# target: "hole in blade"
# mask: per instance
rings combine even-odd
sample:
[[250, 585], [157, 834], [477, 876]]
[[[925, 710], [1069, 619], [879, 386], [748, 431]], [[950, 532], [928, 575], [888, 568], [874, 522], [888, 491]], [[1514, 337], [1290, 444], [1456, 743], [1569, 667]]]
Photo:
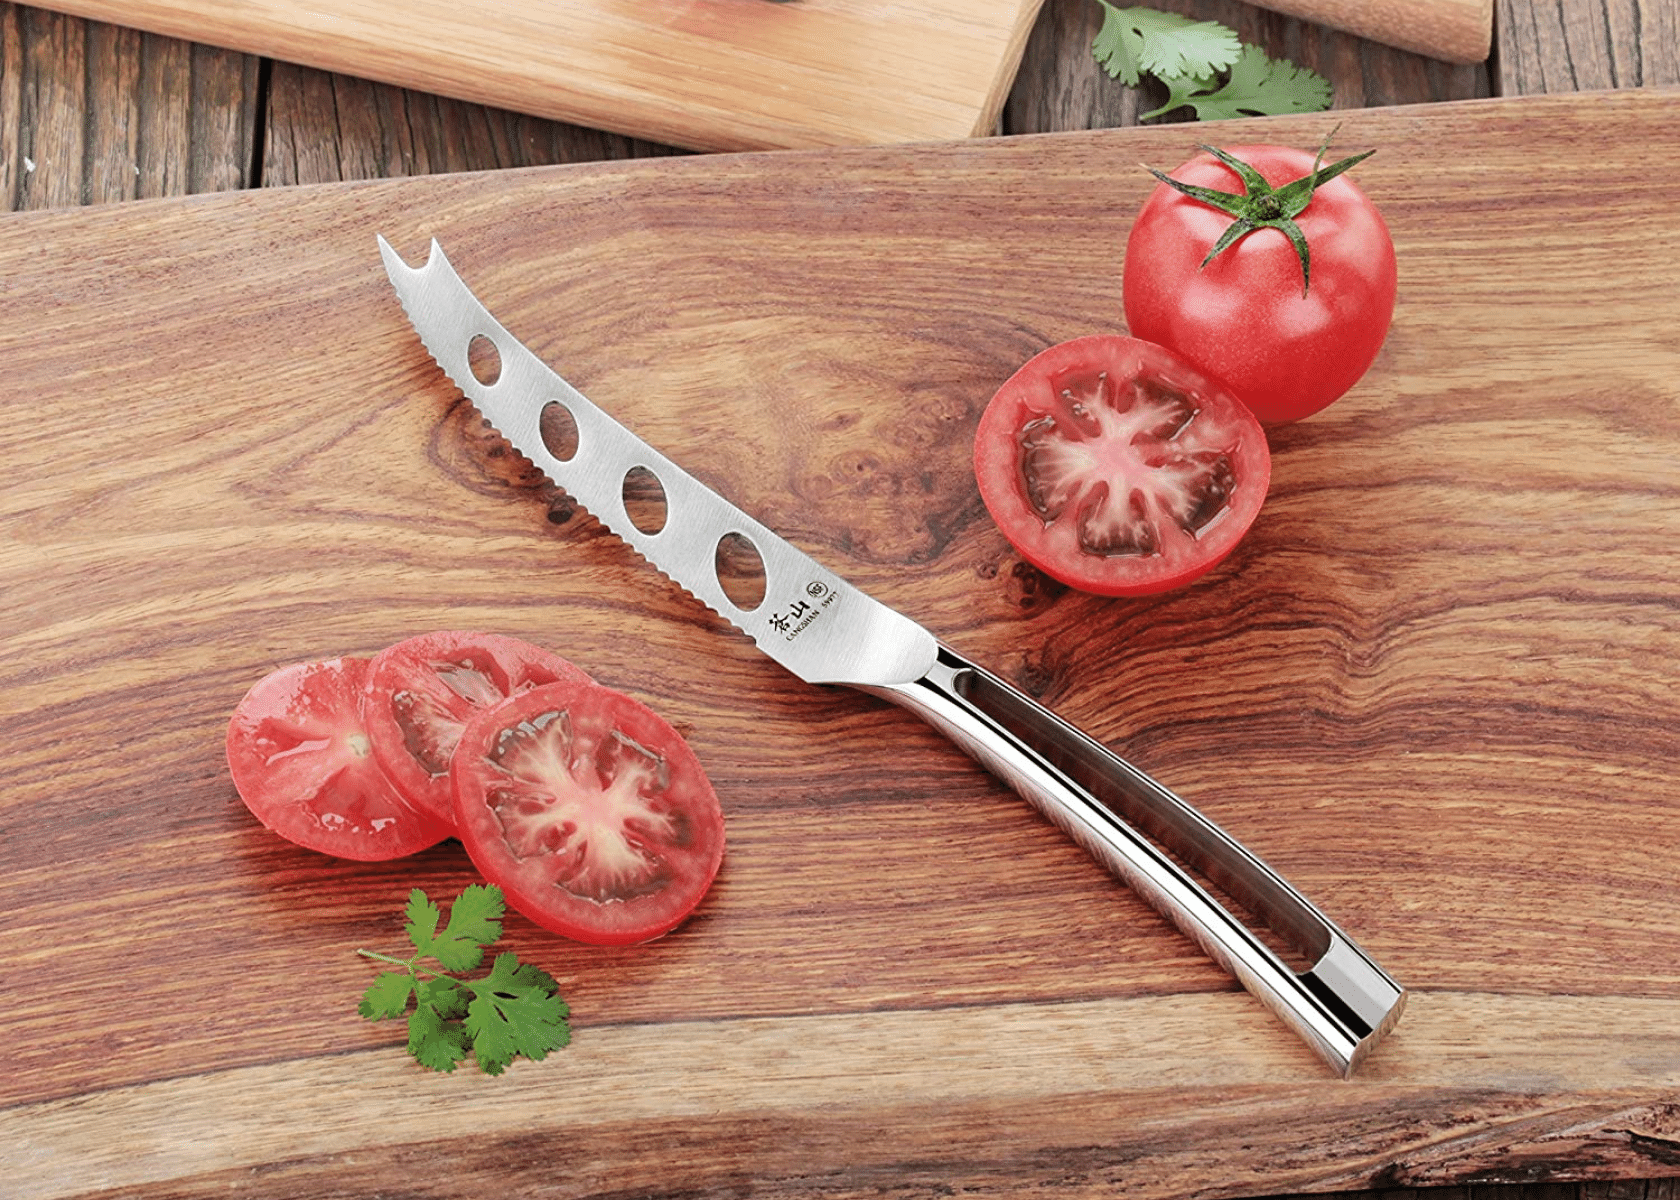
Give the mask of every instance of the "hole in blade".
[[568, 462], [577, 454], [579, 446], [579, 433], [573, 414], [562, 402], [550, 401], [541, 412], [539, 420], [539, 431], [545, 449], [559, 461]]
[[756, 546], [743, 534], [731, 531], [720, 539], [716, 549], [714, 563], [717, 579], [726, 597], [741, 611], [750, 612], [759, 607], [765, 597], [766, 581], [763, 560]]
[[469, 343], [467, 353], [469, 368], [477, 381], [486, 387], [494, 385], [500, 377], [502, 367], [499, 352], [496, 346], [487, 336], [480, 334], [473, 337]]
[[652, 535], [659, 533], [665, 526], [668, 516], [666, 495], [661, 482], [649, 469], [636, 465], [626, 473], [622, 487], [622, 496], [626, 512], [632, 524], [642, 533]]

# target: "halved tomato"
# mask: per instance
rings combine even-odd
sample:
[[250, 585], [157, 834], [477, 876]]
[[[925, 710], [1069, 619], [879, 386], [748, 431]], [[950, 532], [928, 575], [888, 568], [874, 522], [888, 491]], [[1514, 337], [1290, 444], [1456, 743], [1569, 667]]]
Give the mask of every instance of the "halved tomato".
[[233, 782], [244, 803], [265, 826], [298, 846], [347, 859], [379, 861], [401, 857], [441, 841], [453, 832], [449, 824], [412, 806], [377, 765], [360, 714], [360, 702], [371, 661], [357, 657], [293, 664], [272, 673], [253, 686], [236, 708], [227, 730], [226, 751]]
[[1000, 530], [1028, 562], [1073, 588], [1106, 595], [1139, 595], [1168, 590], [1195, 580], [1232, 552], [1259, 513], [1270, 482], [1270, 457], [1263, 429], [1251, 413], [1226, 389], [1161, 346], [1123, 335], [1093, 335], [1054, 345], [1029, 360], [997, 391], [979, 422], [973, 459], [981, 497]]
[[451, 757], [464, 727], [475, 714], [531, 687], [561, 681], [586, 682], [587, 674], [557, 654], [512, 637], [464, 631], [442, 631], [411, 637], [383, 651], [373, 659], [363, 700], [363, 715], [375, 758], [411, 803], [452, 826], [454, 811], [449, 772]]
[[576, 940], [601, 945], [631, 944], [662, 935], [686, 918], [710, 889], [724, 850], [724, 822], [718, 799], [691, 748], [666, 721], [629, 696], [591, 683], [557, 683], [529, 690], [477, 715], [462, 734], [453, 762], [457, 833], [480, 873], [502, 888], [509, 904], [540, 926]]

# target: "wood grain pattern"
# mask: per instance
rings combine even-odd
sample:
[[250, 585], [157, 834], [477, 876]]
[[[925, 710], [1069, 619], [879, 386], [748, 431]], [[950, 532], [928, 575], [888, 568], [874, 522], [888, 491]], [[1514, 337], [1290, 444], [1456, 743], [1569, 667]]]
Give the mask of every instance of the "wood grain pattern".
[[669, 147], [604, 132], [278, 62], [273, 68], [268, 94], [262, 180], [266, 187], [655, 156], [676, 153]]
[[513, 0], [407, 0], [403, 3], [330, 3], [301, 7], [284, 0], [54, 0], [49, 7], [99, 21], [116, 22], [336, 72], [694, 149], [766, 149], [966, 137], [993, 131], [1035, 14], [1038, 0], [809, 0], [787, 5], [758, 0], [695, 0], [653, 5], [637, 0], [577, 0], [561, 6], [529, 6]]
[[6, 134], [6, 152], [0, 156], [0, 191], [11, 210], [38, 209], [239, 188], [253, 183], [251, 155], [257, 111], [258, 63], [245, 56], [21, 6], [0, 3], [0, 129]]
[[[448, 1186], [527, 1196], [744, 1190], [790, 1196], [925, 1193], [931, 1182], [1001, 1195], [1219, 1194], [1670, 1175], [1678, 1171], [1680, 899], [1671, 885], [1679, 727], [1669, 669], [1680, 644], [1673, 589], [1680, 426], [1673, 423], [1676, 266], [1640, 252], [1675, 198], [1644, 170], [1650, 154], [1680, 152], [1659, 91], [1346, 113], [1341, 138], [1383, 148], [1359, 172], [1395, 229], [1404, 289], [1391, 341], [1355, 395], [1276, 438], [1275, 492], [1247, 544], [1203, 586], [1151, 601], [1105, 602], [1052, 587], [1013, 558], [974, 497], [966, 444], [991, 388], [1037, 347], [1116, 322], [1120, 230], [1147, 188], [1136, 162], [1177, 160], [1209, 129], [1121, 130], [907, 149], [650, 161], [269, 192], [8, 217], [0, 232], [10, 311], [0, 344], [30, 416], [0, 430], [12, 478], [0, 497], [0, 579], [12, 617], [0, 642], [0, 960], [10, 964], [0, 1128], [50, 1195], [360, 1195], [440, 1155]], [[489, 626], [554, 646], [667, 715], [690, 737], [726, 801], [732, 849], [719, 885], [695, 921], [653, 947], [570, 950], [511, 920], [510, 944], [560, 977], [580, 1026], [573, 1051], [502, 1080], [432, 1079], [403, 1066], [396, 1032], [353, 1017], [367, 973], [354, 948], [391, 940], [409, 886], [450, 894], [473, 875], [448, 845], [396, 865], [341, 864], [277, 844], [238, 805], [220, 762], [220, 733], [237, 696], [268, 667], [444, 626]], [[1414, 1009], [1363, 1078], [1345, 1086], [1155, 916], [934, 734], [863, 696], [799, 686], [647, 570], [486, 434], [414, 344], [377, 268], [375, 229], [414, 256], [434, 234], [505, 323], [597, 399], [802, 546], [1181, 788], [1321, 903], [1415, 991]], [[1533, 187], [1520, 148], [1544, 128], [1562, 180], [1593, 173], [1599, 193]], [[1314, 145], [1332, 117], [1265, 122], [1267, 137]], [[428, 1140], [445, 1113], [466, 1122], [457, 1140]]]
[[1569, 92], [1592, 89], [1680, 85], [1680, 8], [1665, 0], [1499, 0], [1500, 48], [1498, 63], [1501, 95]]
[[[507, 1196], [591, 1194], [595, 1179], [567, 1192], [552, 1186], [556, 1167], [601, 1156], [622, 1194], [659, 1195], [750, 1184], [755, 1195], [831, 1195], [919, 1196], [945, 1185], [1001, 1194], [1180, 1197], [1187, 1163], [1209, 1152], [1243, 1159], [1257, 1141], [1279, 1156], [1247, 1177], [1239, 1166], [1212, 1195], [1242, 1195], [1257, 1184], [1320, 1179], [1323, 1169], [1301, 1140], [1328, 1136], [1346, 1144], [1341, 1171], [1356, 1178], [1380, 1167], [1390, 1182], [1421, 1186], [1461, 1174], [1465, 1157], [1513, 1170], [1569, 1152], [1606, 1153], [1645, 1137], [1658, 1155], [1680, 1153], [1677, 1114], [1643, 1099], [1668, 1081], [1658, 1072], [1625, 1090], [1600, 1090], [1599, 1067], [1632, 1034], [1648, 1035], [1659, 1055], [1680, 1056], [1680, 1035], [1662, 1001], [1607, 1007], [1581, 1001], [1439, 994], [1428, 998], [1407, 1048], [1368, 1084], [1324, 1089], [1278, 1075], [1264, 1024], [1234, 995], [876, 1013], [866, 1024], [849, 1017], [815, 1016], [601, 1029], [566, 1054], [564, 1088], [542, 1070], [521, 1070], [500, 1081], [420, 1078], [382, 1051], [237, 1069], [84, 1100], [41, 1104], [6, 1114], [35, 1170], [13, 1200], [59, 1200], [65, 1177], [93, 1178], [132, 1195], [216, 1196], [260, 1168], [299, 1197], [342, 1193], [348, 1180], [372, 1193], [383, 1179], [412, 1177], [411, 1159], [429, 1160], [408, 1195], [446, 1197], [492, 1172]], [[1194, 1147], [1172, 1147], [1156, 1128], [1118, 1126], [1101, 1147], [1083, 1141], [1098, 1110], [1173, 1103], [1190, 1083], [1207, 1099]], [[1499, 1125], [1412, 1145], [1443, 1093]], [[1214, 1022], [1230, 1033], [1227, 1053], [1190, 1069], [1164, 1043]], [[520, 1129], [523, 1144], [565, 1143], [565, 1157], [535, 1156], [528, 1162], [481, 1147]], [[1525, 1024], [1560, 1033], [1545, 1077], [1534, 1074]], [[1061, 1129], [1025, 1126], [1022, 1105], [1054, 1104]], [[661, 1154], [624, 1157], [626, 1140], [661, 1146]], [[1534, 1085], [1517, 1096], [1506, 1089], [1512, 1075], [1528, 1075]], [[286, 1098], [286, 1107], [254, 1108], [252, 1095]], [[107, 1131], [120, 1124], [130, 1141], [113, 1145]], [[193, 1133], [208, 1125], [224, 1134], [211, 1140]], [[1054, 1099], [1034, 1084], [1056, 1079]], [[1287, 1121], [1288, 1140], [1265, 1126]]]
[[[482, 166], [614, 157], [629, 140], [375, 85], [373, 92], [393, 92], [399, 99], [379, 108], [399, 108], [397, 134], [375, 137], [355, 99], [367, 85], [342, 78], [331, 82], [347, 96], [322, 118], [318, 106], [300, 120], [289, 102], [298, 94], [319, 94], [318, 73], [278, 63], [269, 106], [269, 160], [262, 176], [274, 182], [300, 182], [275, 135], [300, 139], [308, 149], [296, 159], [322, 168], [321, 179], [421, 173], [444, 161]], [[1674, 82], [1674, 70], [1662, 73], [1663, 54], [1677, 39], [1658, 37], [1669, 8], [1579, 5], [1555, 19], [1534, 19], [1541, 10], [1529, 5], [1501, 15], [1499, 65], [1506, 91], [1568, 90], [1584, 82]], [[1194, 15], [1242, 25], [1245, 38], [1265, 40], [1268, 50], [1309, 64], [1333, 80], [1340, 105], [1414, 102], [1488, 93], [1486, 69], [1455, 69], [1295, 22], [1255, 13], [1244, 5], [1205, 0], [1176, 6]], [[1088, 51], [1095, 5], [1053, 0], [1040, 21], [1006, 115], [1006, 131], [1016, 132], [1135, 123], [1139, 94], [1100, 77]], [[51, 102], [24, 127], [19, 7], [0, 4], [0, 163], [0, 187], [18, 203], [12, 181], [24, 177], [24, 147], [75, 167], [81, 152], [59, 153], [64, 140], [83, 136], [79, 124], [55, 119]], [[1430, 1188], [1430, 1200], [1676, 1200], [1676, 1179]], [[124, 94], [109, 86], [83, 90], [80, 65], [52, 59], [58, 69], [78, 68], [67, 91], [91, 105], [146, 107], [151, 92], [174, 85], [170, 76], [123, 73]], [[381, 1158], [364, 1166], [361, 1186], [346, 1183], [343, 1160], [330, 1164], [335, 1195], [382, 1193], [394, 1164]], [[155, 180], [143, 165], [140, 195], [177, 194], [182, 172], [163, 177], [168, 158]], [[221, 115], [229, 129], [242, 127], [239, 93], [228, 90], [234, 104], [191, 113], [194, 123]], [[1512, 79], [1512, 66], [1526, 64], [1535, 72], [1550, 59], [1549, 88]], [[1364, 1193], [1376, 1200], [1416, 1200], [1415, 1188]], [[78, 204], [94, 190], [59, 177], [65, 194]], [[221, 159], [236, 164], [230, 180], [252, 156], [249, 147]], [[122, 120], [89, 112], [81, 123]], [[293, 77], [312, 81], [312, 87], [291, 88]], [[29, 194], [37, 205], [49, 194], [37, 188]], [[341, 114], [350, 118], [342, 132], [336, 122]]]
[[[0, 189], [13, 209], [49, 207], [113, 198], [104, 182], [132, 180], [134, 196], [149, 197], [263, 184], [288, 185], [670, 154], [669, 147], [587, 128], [284, 63], [267, 64], [260, 83], [256, 58], [10, 5], [0, 7], [0, 123], [10, 152], [0, 157]], [[1486, 66], [1453, 67], [1229, 0], [1162, 0], [1161, 7], [1227, 23], [1271, 53], [1316, 69], [1333, 82], [1339, 108], [1485, 97], [1489, 90]], [[1104, 76], [1088, 50], [1102, 15], [1092, 0], [1050, 0], [1033, 30], [1022, 80], [1009, 96], [1001, 127], [1008, 134], [1127, 125], [1165, 98], [1152, 83], [1131, 90]], [[89, 63], [61, 47], [130, 45], [138, 35], [142, 52], [138, 71], [106, 56]], [[88, 129], [116, 131], [106, 149], [84, 154]], [[47, 175], [36, 179], [24, 163], [52, 165]], [[42, 53], [42, 40], [61, 45], [56, 53]]]
[[[263, 182], [283, 185], [648, 156], [671, 151], [652, 143], [309, 69], [276, 64], [269, 89]], [[1159, 7], [1225, 23], [1268, 52], [1319, 71], [1334, 83], [1338, 109], [1474, 98], [1489, 94], [1486, 66], [1456, 67], [1229, 0], [1163, 0]], [[1018, 86], [1012, 90], [1002, 116], [1001, 133], [1014, 134], [1132, 125], [1166, 96], [1153, 80], [1131, 89], [1105, 76], [1089, 50], [1103, 15], [1094, 0], [1048, 0], [1033, 28]]]
[[1469, 65], [1485, 62], [1492, 48], [1494, 0], [1262, 0], [1264, 7], [1402, 49], [1456, 64]]

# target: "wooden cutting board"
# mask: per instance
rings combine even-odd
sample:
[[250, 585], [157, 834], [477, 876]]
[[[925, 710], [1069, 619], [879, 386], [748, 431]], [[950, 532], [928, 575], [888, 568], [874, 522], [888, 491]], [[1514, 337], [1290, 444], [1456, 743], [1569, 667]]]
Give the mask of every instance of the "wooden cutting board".
[[[1680, 713], [1673, 665], [1680, 660], [1680, 260], [1662, 242], [1680, 202], [1651, 164], [1680, 156], [1676, 93], [1648, 90], [906, 148], [674, 159], [147, 202], [0, 219], [0, 360], [7, 365], [0, 516], [0, 961], [7, 965], [0, 1126], [11, 1198], [252, 1196], [657, 1194], [1179, 1196], [1680, 1173]], [[429, 1075], [406, 1060], [400, 1029], [354, 1015], [372, 970], [356, 949], [397, 947], [409, 888], [447, 898], [476, 877], [454, 843], [387, 865], [343, 863], [283, 845], [246, 814], [227, 778], [220, 741], [234, 703], [268, 669], [447, 627], [495, 629], [549, 645], [668, 716], [707, 764], [729, 817], [730, 854], [704, 908], [668, 939], [626, 951], [577, 948], [510, 918], [507, 945], [557, 976], [577, 1021], [570, 1049], [501, 1077]], [[797, 544], [1175, 785], [1317, 901], [1413, 992], [1406, 1017], [1357, 1078], [1345, 1083], [1153, 913], [958, 751], [906, 715], [858, 693], [800, 685], [601, 531], [487, 433], [418, 346], [382, 277], [375, 232], [415, 259], [434, 235], [503, 323], [598, 401]], [[1324, 414], [1275, 432], [1274, 492], [1239, 552], [1193, 588], [1149, 600], [1104, 600], [1061, 590], [1021, 564], [984, 515], [969, 469], [969, 437], [993, 388], [1043, 345], [1118, 325], [1122, 246], [1150, 178], [1206, 140], [1317, 144], [1335, 121], [1341, 148], [1378, 147], [1356, 175], [1389, 216], [1401, 264], [1401, 298], [1386, 349], [1359, 388]]]
[[1041, 0], [575, 0], [537, 5], [514, 0], [325, 0], [304, 5], [277, 0], [47, 0], [46, 8], [502, 108], [699, 150], [773, 149], [960, 138], [993, 133]]

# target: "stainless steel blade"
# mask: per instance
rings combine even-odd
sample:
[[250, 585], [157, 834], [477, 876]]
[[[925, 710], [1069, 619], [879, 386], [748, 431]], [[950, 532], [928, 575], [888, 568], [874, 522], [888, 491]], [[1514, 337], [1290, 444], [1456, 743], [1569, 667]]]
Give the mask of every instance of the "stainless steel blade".
[[[413, 326], [438, 365], [504, 438], [579, 503], [662, 572], [752, 638], [763, 652], [806, 682], [882, 687], [914, 681], [932, 667], [937, 651], [936, 639], [924, 628], [846, 582], [708, 488], [596, 407], [502, 327], [458, 276], [434, 239], [425, 265], [412, 269], [381, 236], [379, 243], [386, 270]], [[748, 610], [737, 606], [726, 592], [716, 564], [719, 544], [733, 533], [755, 547], [765, 575], [762, 600]], [[650, 472], [664, 489], [666, 522], [656, 533], [646, 533], [632, 521], [625, 502], [626, 477], [638, 468]], [[541, 429], [542, 410], [553, 403], [565, 407], [577, 429], [575, 453], [562, 460], [546, 445]], [[499, 356], [500, 371], [493, 383], [482, 383], [472, 371], [468, 349], [477, 336], [490, 340]]]

